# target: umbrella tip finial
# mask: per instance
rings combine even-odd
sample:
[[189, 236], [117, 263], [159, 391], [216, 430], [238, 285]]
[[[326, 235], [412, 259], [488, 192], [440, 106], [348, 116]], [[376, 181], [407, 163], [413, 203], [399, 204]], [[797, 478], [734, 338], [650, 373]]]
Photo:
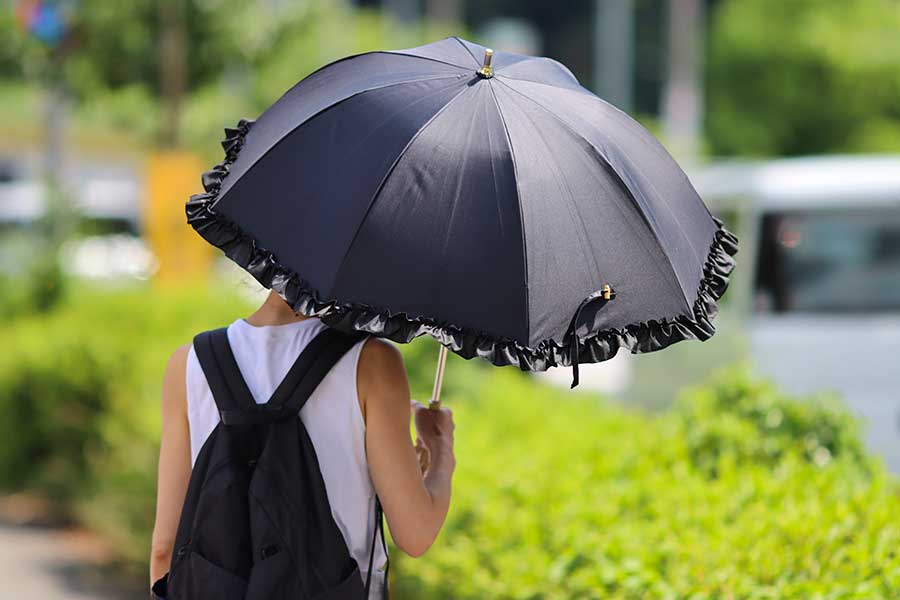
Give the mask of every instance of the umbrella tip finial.
[[493, 49], [487, 48], [485, 50], [483, 66], [478, 72], [479, 75], [484, 78], [489, 78], [493, 77], [493, 69], [491, 65], [493, 54], [494, 53]]

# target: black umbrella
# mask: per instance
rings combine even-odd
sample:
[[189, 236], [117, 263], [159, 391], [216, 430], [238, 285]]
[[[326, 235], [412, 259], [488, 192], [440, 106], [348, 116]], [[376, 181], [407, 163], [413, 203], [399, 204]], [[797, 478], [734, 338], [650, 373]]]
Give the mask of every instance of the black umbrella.
[[654, 351], [684, 339], [708, 339], [712, 334], [717, 301], [726, 289], [737, 241], [709, 212], [680, 168], [653, 136], [631, 118], [582, 87], [566, 67], [551, 59], [496, 52], [456, 37], [411, 49], [360, 54], [336, 61], [303, 79], [253, 122], [244, 120], [227, 132], [225, 160], [203, 176], [206, 193], [193, 196], [187, 205], [188, 222], [202, 235], [298, 311], [345, 330], [361, 330], [402, 343], [426, 333], [460, 356], [536, 371], [572, 364], [577, 385], [577, 363], [609, 360], [622, 346], [636, 353]]

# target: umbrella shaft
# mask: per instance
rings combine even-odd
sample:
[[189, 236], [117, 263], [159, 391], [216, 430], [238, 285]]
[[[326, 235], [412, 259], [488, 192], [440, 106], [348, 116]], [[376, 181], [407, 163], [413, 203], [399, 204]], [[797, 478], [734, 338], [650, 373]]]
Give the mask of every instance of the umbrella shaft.
[[440, 408], [440, 395], [448, 349], [444, 345], [440, 345], [439, 355], [437, 365], [435, 376], [433, 392], [429, 406], [430, 409], [436, 410]]

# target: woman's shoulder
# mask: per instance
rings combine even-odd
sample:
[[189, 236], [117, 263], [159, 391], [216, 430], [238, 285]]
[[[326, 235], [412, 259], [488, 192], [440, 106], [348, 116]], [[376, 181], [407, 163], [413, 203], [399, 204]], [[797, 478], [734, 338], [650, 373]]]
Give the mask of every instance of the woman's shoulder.
[[395, 376], [401, 373], [405, 374], [405, 370], [402, 353], [394, 343], [374, 336], [369, 336], [364, 340], [359, 360], [359, 368], [370, 377], [387, 376]]
[[176, 348], [168, 360], [163, 381], [163, 391], [162, 396], [164, 412], [173, 411], [181, 412], [186, 409], [186, 387], [185, 378], [187, 367], [187, 360], [192, 344], [188, 342]]
[[184, 375], [186, 368], [187, 361], [189, 353], [192, 347], [192, 343], [189, 342], [178, 346], [171, 355], [167, 363], [166, 370], [166, 374], [178, 375], [179, 374]]
[[361, 398], [393, 396], [399, 391], [408, 390], [408, 381], [402, 353], [396, 345], [390, 341], [370, 336], [364, 342], [360, 355], [357, 370], [357, 380], [358, 392]]

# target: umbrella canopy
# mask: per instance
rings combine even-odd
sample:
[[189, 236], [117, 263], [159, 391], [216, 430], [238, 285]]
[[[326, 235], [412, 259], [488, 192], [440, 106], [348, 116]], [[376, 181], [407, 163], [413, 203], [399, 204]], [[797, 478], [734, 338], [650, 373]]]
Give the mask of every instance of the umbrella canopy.
[[636, 352], [655, 351], [682, 339], [709, 339], [717, 301], [727, 287], [737, 241], [709, 212], [680, 168], [659, 143], [635, 121], [581, 86], [568, 68], [551, 59], [493, 51], [459, 38], [449, 38], [417, 48], [360, 54], [337, 61], [302, 79], [254, 122], [244, 120], [227, 132], [225, 160], [203, 176], [205, 191], [187, 203], [188, 221], [198, 232], [301, 313], [318, 316], [333, 327], [366, 331], [402, 343], [427, 333], [458, 354], [530, 370], [610, 359], [621, 347]]

